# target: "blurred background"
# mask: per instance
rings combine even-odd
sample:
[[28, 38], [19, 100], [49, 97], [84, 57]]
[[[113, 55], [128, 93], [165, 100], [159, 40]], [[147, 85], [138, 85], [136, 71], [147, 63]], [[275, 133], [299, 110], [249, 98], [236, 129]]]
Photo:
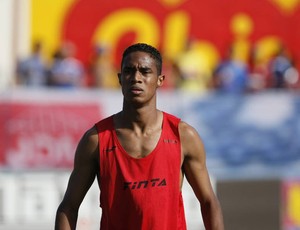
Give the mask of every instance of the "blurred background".
[[[0, 229], [10, 230], [21, 229], [53, 229], [56, 209], [63, 196], [72, 167], [75, 148], [83, 133], [99, 120], [120, 110], [122, 105], [122, 98], [117, 79], [123, 49], [134, 42], [146, 42], [160, 49], [164, 59], [165, 84], [159, 91], [158, 104], [159, 108], [178, 116], [195, 127], [204, 141], [207, 154], [207, 164], [214, 188], [223, 208], [225, 228], [231, 230], [300, 230], [300, 81], [299, 77], [300, 57], [300, 2], [296, 0], [212, 0], [208, 1], [190, 0], [156, 0], [152, 1], [116, 0], [0, 0], [0, 201]], [[81, 206], [77, 229], [98, 229], [101, 212], [99, 205], [99, 191], [95, 183]], [[203, 229], [199, 206], [188, 183], [183, 186], [188, 230]]]

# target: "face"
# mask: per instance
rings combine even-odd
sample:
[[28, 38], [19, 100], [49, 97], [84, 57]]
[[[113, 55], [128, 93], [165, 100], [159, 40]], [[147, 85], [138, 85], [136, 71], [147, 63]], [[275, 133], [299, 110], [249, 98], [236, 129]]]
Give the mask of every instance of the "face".
[[156, 63], [154, 59], [148, 53], [144, 52], [137, 51], [129, 54], [124, 58], [122, 67], [121, 71], [118, 75], [125, 101], [128, 102], [138, 104], [144, 104], [152, 100], [155, 100], [156, 92], [158, 87], [162, 86], [164, 79], [164, 75], [158, 75]]

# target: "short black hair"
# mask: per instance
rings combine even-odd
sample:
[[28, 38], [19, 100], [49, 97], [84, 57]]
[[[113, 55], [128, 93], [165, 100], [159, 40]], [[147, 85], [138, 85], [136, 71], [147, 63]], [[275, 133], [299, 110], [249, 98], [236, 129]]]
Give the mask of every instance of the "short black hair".
[[162, 57], [159, 51], [154, 47], [148, 44], [144, 43], [137, 43], [130, 46], [125, 49], [122, 56], [121, 67], [122, 67], [125, 57], [130, 54], [130, 53], [139, 51], [148, 53], [156, 62], [157, 70], [159, 75], [161, 74], [162, 70]]

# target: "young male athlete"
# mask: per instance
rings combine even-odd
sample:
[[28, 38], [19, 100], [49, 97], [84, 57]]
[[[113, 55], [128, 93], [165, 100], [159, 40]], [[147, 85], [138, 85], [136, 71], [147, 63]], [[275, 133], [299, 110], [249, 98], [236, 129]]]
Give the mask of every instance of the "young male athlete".
[[121, 111], [99, 122], [84, 134], [76, 150], [74, 168], [70, 177], [66, 193], [57, 211], [55, 229], [60, 230], [75, 229], [80, 204], [96, 177], [98, 181], [100, 190], [100, 205], [102, 209], [102, 213], [100, 230], [185, 230], [186, 226], [181, 189], [184, 176], [186, 177], [200, 203], [203, 221], [207, 230], [224, 230], [221, 208], [212, 188], [206, 166], [205, 152], [202, 141], [194, 128], [176, 117], [157, 109], [156, 100], [156, 91], [163, 84], [165, 76], [161, 74], [162, 68], [162, 59], [159, 51], [150, 45], [138, 43], [129, 47], [124, 51], [121, 66], [121, 72], [117, 75], [122, 88], [123, 98], [123, 107]]

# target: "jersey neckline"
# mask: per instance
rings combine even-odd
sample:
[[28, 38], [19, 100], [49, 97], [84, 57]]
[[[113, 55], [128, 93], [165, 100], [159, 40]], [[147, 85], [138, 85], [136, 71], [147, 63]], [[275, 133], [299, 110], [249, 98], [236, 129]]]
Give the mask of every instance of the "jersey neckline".
[[129, 154], [123, 147], [116, 133], [116, 130], [114, 124], [113, 115], [112, 118], [113, 134], [116, 144], [122, 153], [124, 155], [128, 158], [135, 161], [144, 161], [149, 159], [153, 157], [159, 149], [162, 144], [165, 123], [166, 121], [166, 116], [164, 112], [162, 110], [163, 116], [161, 128], [161, 131], [160, 136], [153, 150], [148, 154], [145, 157], [139, 158], [134, 157]]

